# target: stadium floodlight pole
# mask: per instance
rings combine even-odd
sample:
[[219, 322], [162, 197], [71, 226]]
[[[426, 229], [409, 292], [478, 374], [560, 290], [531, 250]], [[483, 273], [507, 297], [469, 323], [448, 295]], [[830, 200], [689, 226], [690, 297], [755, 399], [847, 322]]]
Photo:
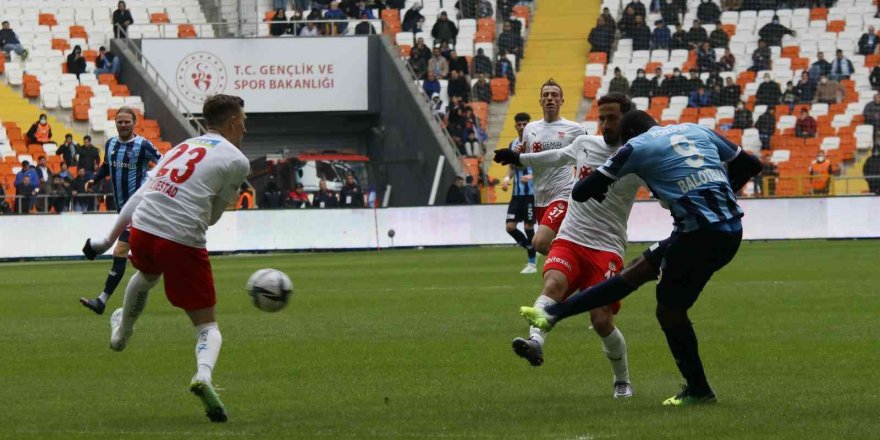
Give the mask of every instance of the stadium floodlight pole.
[[440, 180], [442, 173], [443, 165], [445, 160], [445, 156], [441, 154], [438, 158], [438, 163], [433, 181], [432, 188], [429, 200], [428, 205], [431, 206], [435, 205], [435, 202]]

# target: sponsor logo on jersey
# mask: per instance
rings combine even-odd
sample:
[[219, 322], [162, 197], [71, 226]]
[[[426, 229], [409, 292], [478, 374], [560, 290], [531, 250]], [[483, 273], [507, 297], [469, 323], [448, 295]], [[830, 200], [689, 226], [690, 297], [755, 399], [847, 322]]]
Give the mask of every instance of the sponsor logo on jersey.
[[537, 142], [533, 143], [532, 147], [534, 152], [540, 152], [546, 150], [559, 149], [564, 147], [566, 145], [562, 142], [556, 141], [550, 141], [546, 142]]
[[192, 145], [204, 146], [205, 147], [212, 148], [220, 144], [219, 140], [203, 138], [195, 138], [185, 142]]
[[560, 139], [564, 139], [566, 134], [565, 132], [558, 132], [558, 135]]
[[547, 258], [545, 262], [545, 266], [549, 264], [559, 264], [563, 266], [568, 270], [572, 270], [572, 266], [571, 263], [566, 260], [556, 256], [551, 256]]
[[579, 179], [581, 179], [585, 178], [591, 174], [592, 170], [591, 168], [585, 165], [580, 168], [579, 173]]

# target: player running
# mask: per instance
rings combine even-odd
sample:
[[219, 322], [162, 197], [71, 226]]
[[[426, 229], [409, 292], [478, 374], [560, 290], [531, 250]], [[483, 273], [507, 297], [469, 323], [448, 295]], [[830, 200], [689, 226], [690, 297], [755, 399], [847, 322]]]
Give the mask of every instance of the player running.
[[[115, 116], [115, 123], [118, 135], [107, 140], [105, 147], [104, 162], [94, 177], [86, 183], [85, 188], [88, 192], [95, 182], [99, 182], [110, 175], [118, 213], [145, 181], [150, 162], [158, 163], [161, 157], [155, 147], [146, 139], [133, 133], [137, 116], [131, 107], [120, 107]], [[113, 262], [102, 293], [95, 299], [80, 298], [80, 304], [99, 315], [103, 314], [107, 302], [124, 276], [130, 247], [129, 242], [129, 232], [127, 228], [120, 237], [113, 251]]]
[[197, 372], [192, 378], [190, 391], [200, 398], [211, 421], [224, 423], [227, 419], [226, 410], [212, 387], [212, 375], [221, 347], [222, 339], [215, 317], [216, 296], [208, 254], [205, 248], [207, 228], [219, 220], [227, 205], [237, 197], [238, 189], [249, 173], [249, 162], [239, 149], [245, 131], [245, 117], [242, 98], [226, 95], [214, 95], [205, 100], [203, 112], [208, 134], [178, 144], [152, 171], [146, 184], [126, 204], [108, 237], [99, 241], [88, 240], [83, 250], [89, 259], [107, 250], [130, 221], [132, 262], [137, 271], [129, 280], [122, 307], [112, 313], [110, 347], [116, 351], [122, 351], [133, 333], [135, 322], [144, 309], [149, 290], [155, 286], [163, 274], [166, 296], [172, 305], [185, 310], [196, 330], [196, 350]]
[[[520, 273], [525, 274], [536, 273], [536, 252], [532, 243], [534, 236], [534, 220], [535, 216], [534, 197], [534, 186], [532, 182], [532, 168], [520, 168], [510, 164], [508, 174], [502, 182], [502, 190], [506, 192], [513, 180], [513, 193], [508, 208], [506, 222], [506, 231], [516, 242], [526, 250], [528, 259], [527, 264]], [[509, 148], [513, 150], [521, 146], [523, 131], [532, 118], [526, 113], [517, 113], [514, 118], [518, 137], [510, 143]], [[525, 234], [518, 230], [516, 225], [520, 222], [524, 223]]]
[[742, 236], [741, 219], [743, 212], [737, 203], [735, 193], [762, 169], [760, 161], [726, 139], [699, 125], [687, 124], [658, 127], [656, 121], [645, 112], [634, 111], [625, 115], [621, 125], [622, 139], [628, 143], [594, 173], [578, 182], [572, 193], [573, 200], [605, 200], [608, 187], [631, 173], [639, 175], [670, 210], [674, 220], [674, 230], [669, 238], [651, 247], [630, 267], [621, 274], [571, 297], [567, 301], [545, 308], [522, 307], [521, 313], [534, 325], [548, 331], [560, 320], [618, 300], [633, 292], [642, 284], [662, 273], [656, 289], [657, 307], [656, 314], [676, 364], [686, 381], [683, 391], [663, 401], [663, 405], [682, 406], [715, 402], [716, 396], [707, 381], [698, 351], [697, 339], [687, 311], [695, 302], [712, 275], [730, 262], [737, 252]]
[[[627, 176], [615, 184], [605, 202], [571, 203], [544, 265], [544, 284], [541, 294], [535, 301], [535, 308], [543, 308], [564, 300], [573, 292], [599, 283], [617, 273], [623, 266], [622, 258], [627, 244], [627, 222], [641, 181], [635, 176]], [[513, 163], [520, 166], [532, 165], [537, 173], [540, 168], [576, 165], [580, 177], [586, 176], [592, 169], [601, 166], [619, 147], [619, 124], [622, 114], [632, 109], [632, 103], [625, 95], [613, 93], [603, 97], [598, 101], [600, 122], [603, 136], [579, 136], [569, 147], [530, 154], [520, 154], [503, 150], [496, 151], [495, 161]], [[625, 339], [619, 329], [615, 327], [613, 317], [620, 305], [616, 303], [589, 311], [593, 328], [602, 341], [603, 350], [610, 362], [614, 375], [613, 398], [627, 398], [632, 396], [633, 391], [629, 377]], [[542, 365], [545, 334], [541, 329], [532, 326], [529, 339], [517, 338], [512, 342], [514, 351], [535, 366]], [[570, 176], [570, 185], [577, 179]]]
[[[543, 255], [547, 255], [551, 243], [555, 237], [566, 214], [572, 182], [573, 168], [568, 166], [532, 170], [535, 189], [536, 217], [540, 224], [533, 241], [534, 248]], [[578, 124], [560, 117], [560, 109], [564, 102], [563, 91], [559, 84], [550, 78], [541, 88], [540, 101], [543, 112], [543, 119], [529, 123], [524, 130], [522, 136], [525, 153], [536, 153], [544, 151], [564, 148], [571, 144], [576, 137], [585, 134], [584, 129]]]

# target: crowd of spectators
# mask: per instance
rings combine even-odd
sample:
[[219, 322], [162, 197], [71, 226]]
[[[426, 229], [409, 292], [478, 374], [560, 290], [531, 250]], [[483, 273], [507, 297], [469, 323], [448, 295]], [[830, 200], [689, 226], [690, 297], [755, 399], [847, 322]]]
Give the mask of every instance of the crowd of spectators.
[[282, 209], [315, 208], [321, 209], [332, 208], [361, 208], [368, 207], [366, 195], [353, 174], [348, 174], [342, 187], [338, 193], [329, 189], [324, 179], [319, 180], [319, 188], [310, 198], [302, 183], [296, 183], [292, 191], [286, 191], [279, 185], [274, 176], [270, 176], [265, 186], [260, 192], [259, 200], [255, 202], [254, 189], [244, 182], [239, 191], [239, 198], [235, 209]]

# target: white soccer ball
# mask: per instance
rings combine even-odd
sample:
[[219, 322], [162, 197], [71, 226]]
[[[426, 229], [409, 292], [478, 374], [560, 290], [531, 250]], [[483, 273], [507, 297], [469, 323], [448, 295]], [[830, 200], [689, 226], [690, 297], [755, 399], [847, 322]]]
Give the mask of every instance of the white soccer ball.
[[277, 312], [286, 306], [293, 290], [293, 286], [289, 277], [281, 271], [267, 268], [259, 270], [253, 273], [248, 280], [246, 288], [249, 294], [252, 298], [253, 303], [258, 309], [268, 312]]

